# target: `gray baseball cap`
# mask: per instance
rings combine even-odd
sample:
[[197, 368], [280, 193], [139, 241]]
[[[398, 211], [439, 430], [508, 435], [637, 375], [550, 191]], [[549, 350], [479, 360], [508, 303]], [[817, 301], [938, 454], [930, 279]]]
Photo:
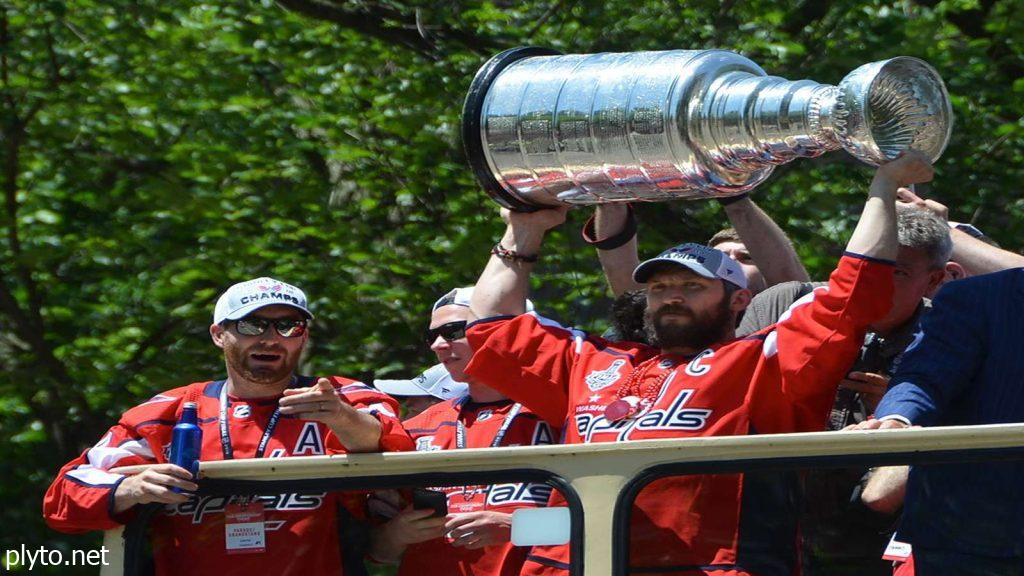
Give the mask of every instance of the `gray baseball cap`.
[[468, 394], [468, 384], [454, 381], [443, 364], [436, 364], [419, 375], [412, 379], [405, 380], [397, 379], [382, 379], [374, 380], [374, 387], [381, 391], [393, 396], [431, 396], [444, 400], [463, 397]]
[[695, 243], [685, 243], [664, 251], [656, 257], [643, 262], [633, 271], [633, 277], [635, 281], [642, 284], [647, 283], [653, 271], [665, 263], [669, 263], [684, 267], [703, 277], [711, 279], [718, 278], [729, 282], [741, 288], [747, 288], [747, 280], [739, 263], [720, 250]]

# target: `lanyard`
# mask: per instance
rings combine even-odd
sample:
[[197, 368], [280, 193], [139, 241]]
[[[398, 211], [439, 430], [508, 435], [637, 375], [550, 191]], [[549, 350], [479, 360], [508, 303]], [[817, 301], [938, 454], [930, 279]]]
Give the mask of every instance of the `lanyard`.
[[[504, 422], [497, 432], [490, 446], [492, 448], [500, 446], [502, 441], [511, 425], [522, 409], [521, 403], [515, 403], [509, 411]], [[465, 402], [459, 406], [459, 414], [456, 419], [456, 449], [464, 449], [466, 446], [466, 431], [465, 426], [461, 419], [461, 410]]]
[[[225, 460], [233, 459], [233, 452], [228, 427], [227, 409], [228, 405], [227, 392], [227, 384], [226, 380], [220, 389], [219, 426], [223, 455]], [[280, 409], [278, 406], [272, 414], [257, 448], [254, 458], [262, 458], [266, 450], [267, 445], [275, 429], [280, 418]]]

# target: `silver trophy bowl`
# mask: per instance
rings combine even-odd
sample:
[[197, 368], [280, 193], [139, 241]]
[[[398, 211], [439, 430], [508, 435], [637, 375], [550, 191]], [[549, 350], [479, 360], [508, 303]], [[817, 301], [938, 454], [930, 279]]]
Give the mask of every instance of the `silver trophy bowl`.
[[722, 197], [745, 193], [764, 181], [779, 164], [841, 148], [867, 164], [878, 165], [912, 148], [938, 160], [949, 140], [953, 119], [948, 93], [938, 73], [928, 64], [913, 57], [899, 57], [860, 66], [835, 86], [805, 80], [793, 81], [767, 75], [757, 64], [737, 54], [718, 50], [561, 55], [551, 50], [533, 47], [512, 49], [495, 56], [480, 69], [471, 86], [463, 110], [463, 137], [469, 161], [479, 181], [498, 203], [515, 210], [528, 211], [547, 206]]

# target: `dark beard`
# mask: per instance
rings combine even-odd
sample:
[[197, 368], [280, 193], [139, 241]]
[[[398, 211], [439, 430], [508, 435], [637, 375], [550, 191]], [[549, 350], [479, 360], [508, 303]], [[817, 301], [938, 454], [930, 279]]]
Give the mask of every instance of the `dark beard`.
[[[649, 342], [654, 346], [661, 348], [685, 348], [695, 350], [703, 350], [716, 343], [725, 341], [733, 324], [732, 313], [729, 306], [729, 299], [725, 294], [718, 305], [709, 311], [697, 315], [691, 308], [681, 305], [665, 305], [655, 311], [648, 309], [644, 315], [644, 326]], [[690, 323], [682, 324], [661, 322], [662, 318], [668, 313], [685, 314], [691, 318]]]
[[224, 350], [227, 363], [247, 381], [258, 384], [275, 384], [290, 378], [296, 369], [298, 362], [298, 356], [290, 357], [284, 349], [276, 349], [272, 352], [283, 355], [283, 360], [279, 367], [254, 366], [248, 355], [250, 350], [244, 349], [236, 345], [227, 345]]

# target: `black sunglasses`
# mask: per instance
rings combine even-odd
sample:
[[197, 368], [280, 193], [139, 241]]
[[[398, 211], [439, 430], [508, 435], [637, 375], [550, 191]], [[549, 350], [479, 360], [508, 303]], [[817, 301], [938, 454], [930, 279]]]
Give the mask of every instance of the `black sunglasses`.
[[443, 324], [437, 327], [426, 330], [424, 338], [428, 345], [432, 345], [436, 340], [438, 336], [449, 342], [465, 337], [467, 321], [455, 321]]
[[258, 317], [246, 317], [235, 321], [235, 328], [238, 333], [247, 336], [258, 336], [263, 334], [271, 324], [272, 324], [279, 335], [285, 338], [292, 338], [301, 336], [306, 332], [307, 324], [307, 319], [269, 319]]

